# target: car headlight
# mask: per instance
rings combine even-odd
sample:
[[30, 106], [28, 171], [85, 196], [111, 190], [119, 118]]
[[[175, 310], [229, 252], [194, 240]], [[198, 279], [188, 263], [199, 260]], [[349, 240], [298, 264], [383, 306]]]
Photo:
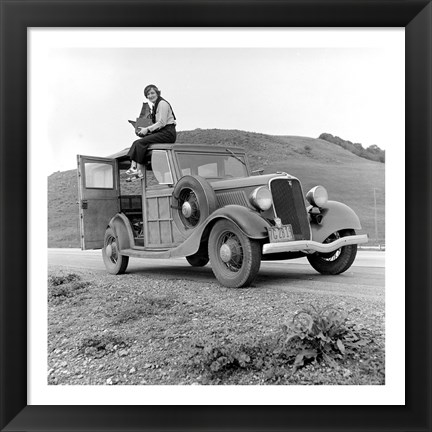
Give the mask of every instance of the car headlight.
[[264, 211], [269, 209], [271, 207], [272, 203], [272, 196], [270, 191], [267, 187], [263, 186], [256, 188], [252, 193], [250, 197], [250, 200], [253, 205], [260, 210]]
[[324, 187], [319, 185], [313, 188], [306, 194], [306, 198], [309, 203], [314, 206], [321, 207], [322, 207], [327, 203], [328, 199], [328, 194], [325, 188]]

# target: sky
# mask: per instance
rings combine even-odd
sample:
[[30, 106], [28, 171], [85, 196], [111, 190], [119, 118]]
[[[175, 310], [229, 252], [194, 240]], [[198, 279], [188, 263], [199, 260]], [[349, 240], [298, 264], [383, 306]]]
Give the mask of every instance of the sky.
[[[32, 101], [30, 115], [38, 118], [38, 125], [31, 130], [44, 132], [31, 135], [37, 139], [43, 135], [48, 157], [47, 173], [76, 168], [76, 154], [107, 156], [127, 147], [136, 139], [132, 126], [126, 120], [136, 118], [144, 101], [143, 90], [148, 83], [156, 84], [175, 110], [178, 131], [209, 128], [234, 129], [278, 135], [317, 137], [324, 131], [367, 147], [374, 144], [387, 150], [404, 135], [404, 85], [403, 32], [381, 32], [371, 41], [360, 32], [361, 44], [354, 38], [352, 43], [323, 43], [319, 37], [305, 44], [301, 37], [293, 41], [288, 32], [286, 46], [279, 41], [272, 46], [252, 46], [236, 42], [219, 46], [172, 46], [174, 38], [163, 46], [146, 46], [106, 43], [52, 43], [52, 36], [39, 57], [33, 56]], [[148, 45], [158, 45], [150, 38], [141, 34]], [[381, 35], [387, 43], [380, 42]], [[341, 42], [346, 39], [340, 34]]]

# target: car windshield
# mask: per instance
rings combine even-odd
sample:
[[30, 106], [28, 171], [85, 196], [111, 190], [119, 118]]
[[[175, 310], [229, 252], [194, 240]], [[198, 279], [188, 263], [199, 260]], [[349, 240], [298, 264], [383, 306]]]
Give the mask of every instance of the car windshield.
[[188, 153], [177, 153], [177, 159], [181, 169], [182, 175], [198, 175], [207, 179], [220, 179], [246, 177], [248, 176], [247, 169], [245, 163], [245, 158], [243, 154], [230, 154]]

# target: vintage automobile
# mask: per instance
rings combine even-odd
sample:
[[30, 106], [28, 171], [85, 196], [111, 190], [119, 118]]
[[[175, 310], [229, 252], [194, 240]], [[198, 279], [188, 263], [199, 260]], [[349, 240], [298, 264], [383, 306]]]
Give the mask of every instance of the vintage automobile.
[[284, 172], [263, 175], [261, 171], [252, 173], [244, 148], [189, 144], [159, 144], [150, 146], [143, 179], [136, 180], [137, 194], [121, 194], [121, 180], [130, 164], [126, 149], [108, 158], [93, 157], [78, 155], [79, 204], [81, 249], [102, 249], [103, 260], [109, 273], [122, 275], [127, 269], [129, 257], [158, 258], [185, 257], [191, 266], [205, 266], [209, 261], [214, 274], [220, 283], [227, 287], [244, 287], [250, 285], [258, 273], [262, 260], [283, 260], [306, 257], [314, 269], [323, 274], [335, 275], [346, 271], [352, 264], [356, 256], [358, 244], [367, 242], [367, 235], [356, 235], [356, 231], [361, 229], [359, 218], [351, 208], [342, 203], [328, 200], [328, 194], [323, 186], [315, 186], [304, 196], [299, 179]]

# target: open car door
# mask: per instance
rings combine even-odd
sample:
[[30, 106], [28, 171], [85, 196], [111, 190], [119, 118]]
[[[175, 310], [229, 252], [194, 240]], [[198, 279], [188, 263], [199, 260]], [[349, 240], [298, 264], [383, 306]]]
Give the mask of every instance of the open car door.
[[78, 155], [78, 178], [79, 200], [80, 238], [81, 249], [99, 249], [103, 247], [105, 231], [111, 218], [119, 212], [119, 175], [116, 159], [103, 158]]

